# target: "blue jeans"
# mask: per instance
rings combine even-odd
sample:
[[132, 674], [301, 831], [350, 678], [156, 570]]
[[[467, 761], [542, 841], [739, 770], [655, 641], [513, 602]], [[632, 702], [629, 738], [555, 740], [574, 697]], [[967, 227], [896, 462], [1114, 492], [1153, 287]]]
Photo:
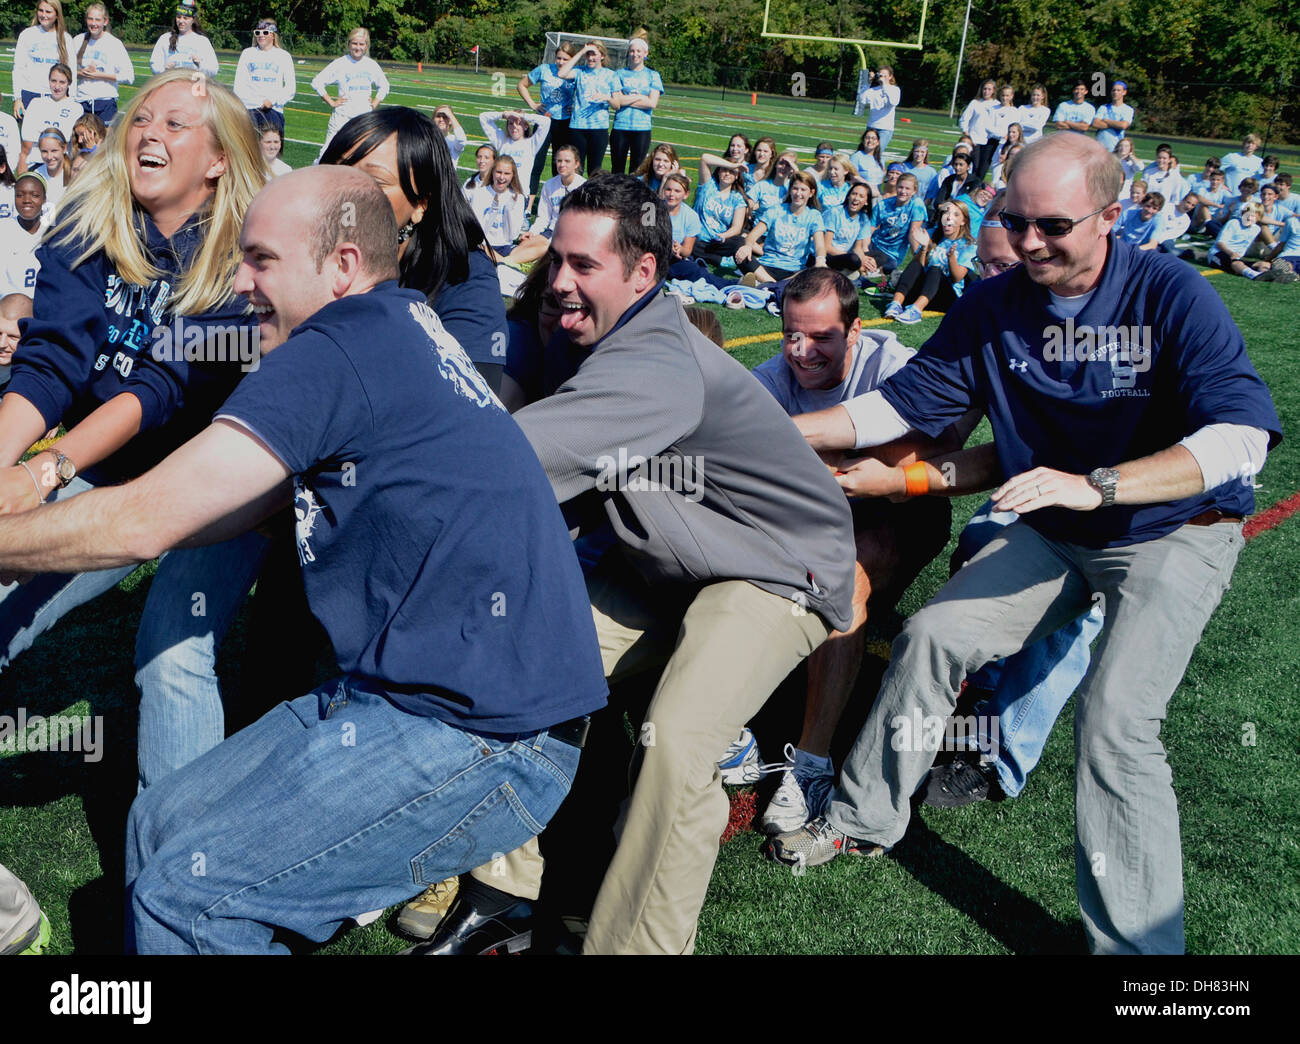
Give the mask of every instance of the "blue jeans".
[[[136, 566], [122, 567], [80, 574], [40, 574], [21, 584], [0, 588], [0, 670], [8, 666], [16, 656], [30, 647], [36, 639], [66, 614], [111, 589], [135, 570]], [[93, 488], [91, 484], [80, 478], [74, 478], [65, 489], [54, 490], [48, 502], [65, 500]]]
[[224, 711], [216, 667], [218, 649], [230, 625], [260, 571], [270, 545], [269, 539], [254, 530], [221, 544], [170, 551], [161, 562], [147, 600], [136, 641], [135, 680], [140, 692], [138, 766], [141, 791], [221, 743], [225, 735]]
[[894, 129], [884, 129], [876, 128], [880, 144], [882, 155], [884, 151], [888, 146], [894, 135]]
[[[996, 740], [989, 753], [1003, 791], [1011, 798], [1021, 793], [1029, 773], [1036, 767], [1055, 721], [1086, 674], [1091, 659], [1090, 646], [1102, 629], [1104, 618], [1099, 606], [1095, 603], [1090, 611], [1011, 657], [988, 664], [970, 676], [970, 685], [994, 692], [982, 713], [997, 718]], [[966, 561], [1019, 517], [1015, 512], [995, 512], [990, 500], [974, 515], [961, 535], [953, 562]]]
[[479, 735], [435, 719], [410, 715], [355, 679], [340, 678], [273, 711], [136, 798], [127, 829], [128, 950], [145, 953], [285, 953], [288, 947], [272, 938], [279, 927], [320, 943], [329, 938], [347, 918], [406, 900], [432, 884], [498, 858], [542, 830], [570, 788], [581, 751], [545, 732], [506, 736]]

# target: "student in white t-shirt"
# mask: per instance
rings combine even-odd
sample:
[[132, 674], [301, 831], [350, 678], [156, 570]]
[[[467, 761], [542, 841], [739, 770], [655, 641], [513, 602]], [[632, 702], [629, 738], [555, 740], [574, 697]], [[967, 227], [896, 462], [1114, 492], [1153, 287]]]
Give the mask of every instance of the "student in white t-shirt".
[[1031, 88], [1029, 104], [1019, 106], [1019, 119], [1026, 144], [1031, 144], [1039, 138], [1051, 116], [1051, 110], [1047, 105], [1047, 88], [1041, 84], [1036, 84]]
[[56, 127], [63, 135], [65, 143], [72, 140], [76, 122], [84, 113], [82, 106], [68, 96], [71, 80], [71, 70], [65, 65], [57, 64], [51, 68], [49, 75], [50, 96], [33, 99], [25, 112], [22, 127], [23, 156], [28, 164], [38, 162], [40, 158], [35, 151], [35, 144], [42, 131], [49, 127]]
[[255, 125], [259, 127], [273, 126], [283, 134], [285, 125], [284, 107], [296, 94], [296, 77], [293, 58], [280, 45], [277, 23], [272, 19], [264, 18], [259, 20], [253, 32], [254, 46], [244, 49], [239, 58], [235, 75], [234, 92], [249, 111]]
[[120, 40], [108, 31], [109, 21], [106, 6], [101, 3], [92, 3], [86, 9], [84, 15], [87, 31], [78, 35], [73, 41], [73, 61], [77, 84], [74, 96], [86, 113], [96, 115], [107, 125], [111, 124], [117, 113], [120, 84], [134, 84], [135, 74], [131, 58]]
[[[502, 111], [488, 111], [480, 113], [480, 124], [487, 139], [496, 149], [498, 156], [509, 156], [515, 163], [521, 184], [530, 185], [533, 165], [537, 155], [547, 144], [551, 120], [548, 115], [516, 110]], [[504, 131], [496, 125], [500, 121], [504, 121], [505, 127]], [[531, 136], [526, 133], [530, 124], [534, 127]]]
[[451, 156], [453, 168], [458, 164], [467, 144], [467, 136], [463, 127], [459, 122], [450, 106], [442, 103], [435, 109], [432, 117], [435, 124], [443, 135]]
[[28, 172], [19, 176], [14, 186], [14, 215], [0, 219], [0, 299], [15, 292], [33, 298], [40, 265], [34, 254], [47, 225], [45, 179], [38, 172]]
[[1259, 177], [1263, 169], [1262, 159], [1256, 153], [1262, 141], [1255, 133], [1248, 133], [1243, 140], [1241, 151], [1227, 154], [1221, 158], [1221, 164], [1229, 189], [1235, 193], [1241, 180], [1248, 176]]
[[67, 31], [61, 0], [38, 0], [30, 26], [19, 34], [15, 44], [12, 72], [14, 118], [21, 119], [30, 100], [48, 93], [48, 76], [50, 68], [56, 64], [71, 65], [73, 51], [73, 39]]
[[174, 68], [193, 69], [215, 79], [219, 68], [218, 61], [211, 43], [199, 24], [197, 3], [193, 0], [179, 0], [174, 11], [174, 30], [160, 36], [151, 54], [150, 67], [155, 74]]
[[[970, 137], [972, 144], [972, 167], [979, 167], [983, 153], [992, 150], [988, 148], [991, 125], [989, 115], [992, 109], [997, 105], [996, 95], [997, 84], [995, 80], [989, 79], [982, 82], [978, 96], [968, 103], [959, 120], [960, 127], [964, 134]], [[988, 164], [984, 163], [983, 169], [987, 169]]]
[[521, 184], [516, 164], [510, 156], [498, 155], [492, 165], [489, 183], [473, 190], [469, 198], [470, 206], [483, 229], [493, 260], [498, 263], [513, 251], [516, 242], [525, 228], [527, 195]]
[[37, 144], [41, 162], [31, 169], [40, 173], [44, 178], [46, 190], [45, 218], [52, 222], [67, 185], [72, 181], [71, 159], [68, 153], [66, 140], [57, 128], [49, 127], [39, 135]]
[[[310, 87], [333, 109], [321, 151], [322, 156], [336, 132], [351, 118], [378, 107], [390, 90], [389, 81], [380, 66], [368, 56], [370, 37], [368, 30], [360, 27], [353, 30], [348, 36], [348, 53], [334, 60], [312, 79]], [[326, 89], [329, 84], [337, 84], [337, 97], [331, 97]]]
[[276, 127], [268, 125], [262, 128], [260, 136], [261, 149], [263, 156], [271, 170], [272, 175], [276, 177], [289, 173], [292, 169], [281, 157], [283, 146], [283, 134]]
[[519, 265], [539, 259], [548, 251], [553, 228], [560, 206], [567, 195], [585, 183], [586, 179], [579, 173], [580, 157], [576, 147], [568, 144], [559, 146], [554, 152], [553, 160], [559, 173], [542, 184], [539, 189], [537, 217], [527, 232], [522, 235], [510, 255], [512, 264]]

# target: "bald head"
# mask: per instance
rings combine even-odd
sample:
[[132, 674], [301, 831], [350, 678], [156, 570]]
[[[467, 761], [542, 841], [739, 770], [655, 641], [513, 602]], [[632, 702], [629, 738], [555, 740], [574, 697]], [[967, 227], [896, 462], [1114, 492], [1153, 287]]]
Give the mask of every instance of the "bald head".
[[317, 271], [341, 242], [353, 243], [360, 249], [365, 272], [377, 282], [398, 278], [398, 248], [396, 224], [391, 205], [372, 177], [353, 166], [323, 165], [303, 168], [273, 180], [256, 197], [250, 209], [265, 207], [294, 218], [310, 251]]
[[1094, 208], [1100, 208], [1116, 201], [1124, 180], [1123, 168], [1116, 156], [1092, 139], [1080, 134], [1055, 134], [1041, 138], [1018, 154], [1012, 178], [1019, 183], [1034, 180], [1049, 184], [1062, 182], [1077, 173], [1083, 178], [1088, 196]]

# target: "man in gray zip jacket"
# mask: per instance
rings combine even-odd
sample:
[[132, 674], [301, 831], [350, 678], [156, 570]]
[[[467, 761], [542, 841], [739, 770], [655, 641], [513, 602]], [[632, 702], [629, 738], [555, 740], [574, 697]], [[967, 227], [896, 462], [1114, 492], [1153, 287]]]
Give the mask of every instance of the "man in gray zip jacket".
[[[544, 397], [515, 413], [570, 519], [602, 522], [610, 549], [587, 581], [607, 676], [614, 680], [667, 661], [638, 736], [639, 768], [618, 847], [596, 898], [584, 947], [586, 953], [689, 953], [729, 809], [715, 762], [785, 676], [835, 629], [850, 625], [854, 551], [851, 516], [844, 493], [775, 400], [748, 371], [691, 326], [679, 302], [658, 292], [670, 259], [671, 230], [666, 208], [638, 180], [610, 175], [589, 182], [565, 199], [551, 247], [551, 290], [563, 310], [563, 337], [553, 341], [542, 363]], [[473, 876], [514, 896], [536, 897], [541, 861], [520, 851]], [[477, 922], [454, 908], [430, 944], [432, 952], [459, 952]]]

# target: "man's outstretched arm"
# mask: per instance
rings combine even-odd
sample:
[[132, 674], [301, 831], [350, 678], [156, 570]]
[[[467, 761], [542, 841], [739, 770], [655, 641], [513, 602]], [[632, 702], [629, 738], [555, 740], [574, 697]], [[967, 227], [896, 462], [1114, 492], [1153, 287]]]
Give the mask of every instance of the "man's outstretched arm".
[[123, 486], [99, 489], [0, 520], [0, 570], [7, 574], [90, 571], [146, 561], [175, 546], [216, 542], [251, 527], [287, 500], [289, 470], [259, 438], [234, 424], [220, 419], [142, 476]]

